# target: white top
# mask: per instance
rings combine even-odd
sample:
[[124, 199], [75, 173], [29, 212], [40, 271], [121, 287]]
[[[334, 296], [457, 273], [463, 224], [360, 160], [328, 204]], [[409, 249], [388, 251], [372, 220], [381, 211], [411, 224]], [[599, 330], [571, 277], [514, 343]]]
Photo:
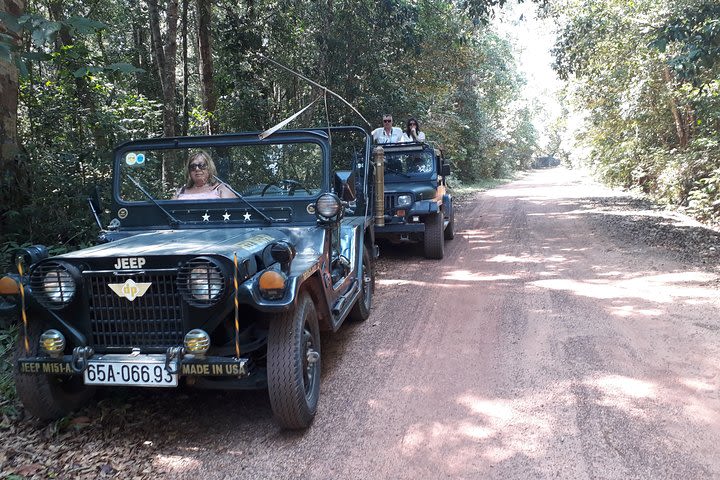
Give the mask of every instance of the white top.
[[[403, 133], [402, 137], [400, 141], [401, 142], [414, 142], [417, 140], [415, 140], [410, 136], [406, 134], [408, 133]], [[424, 132], [420, 131], [416, 133], [418, 143], [419, 142], [424, 142], [426, 137], [425, 136]]]
[[375, 143], [379, 144], [394, 143], [400, 143], [402, 138], [403, 134], [402, 130], [398, 127], [392, 127], [389, 135], [385, 130], [384, 127], [374, 129], [371, 133]]
[[222, 198], [222, 192], [220, 188], [222, 184], [219, 183], [211, 189], [207, 191], [196, 193], [186, 193], [185, 186], [181, 187], [176, 193], [175, 199], [182, 200], [196, 200], [213, 199]]

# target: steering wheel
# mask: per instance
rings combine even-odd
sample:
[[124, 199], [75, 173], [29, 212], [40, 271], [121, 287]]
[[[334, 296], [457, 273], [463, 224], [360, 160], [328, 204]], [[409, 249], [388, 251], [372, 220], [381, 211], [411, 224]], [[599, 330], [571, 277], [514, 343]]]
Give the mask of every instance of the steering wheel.
[[[261, 192], [261, 196], [265, 196], [266, 193], [269, 188], [276, 185], [280, 185], [283, 190], [287, 190], [289, 196], [292, 196], [299, 187], [310, 195], [313, 194], [308, 189], [299, 182], [295, 180], [289, 179], [283, 179], [276, 183], [267, 183], [263, 188]], [[285, 186], [284, 188], [281, 186]]]

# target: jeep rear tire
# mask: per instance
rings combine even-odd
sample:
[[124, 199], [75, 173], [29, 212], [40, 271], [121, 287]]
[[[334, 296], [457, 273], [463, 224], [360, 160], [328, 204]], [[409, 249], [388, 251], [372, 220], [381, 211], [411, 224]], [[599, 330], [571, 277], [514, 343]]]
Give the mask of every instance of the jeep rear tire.
[[37, 322], [30, 321], [28, 327], [29, 356], [26, 352], [22, 326], [19, 333], [14, 356], [14, 376], [17, 395], [28, 412], [32, 415], [43, 420], [52, 420], [63, 417], [84, 406], [94, 396], [95, 388], [84, 386], [82, 375], [61, 376], [38, 374], [26, 374], [19, 371], [17, 360], [26, 356], [39, 357], [39, 340], [43, 330], [42, 325]]
[[444, 219], [442, 211], [440, 211], [434, 214], [431, 214], [425, 217], [424, 248], [425, 257], [431, 259], [442, 259], [444, 255]]
[[372, 304], [372, 297], [374, 292], [375, 282], [374, 262], [372, 262], [370, 254], [366, 246], [363, 250], [362, 266], [363, 272], [361, 282], [361, 293], [352, 308], [349, 315], [349, 319], [356, 322], [365, 321], [369, 317]]
[[317, 315], [311, 297], [303, 291], [299, 296], [296, 306], [293, 310], [276, 316], [270, 320], [267, 353], [267, 372], [269, 397], [274, 416], [281, 427], [288, 429], [303, 429], [309, 427], [316, 413], [319, 398], [321, 365], [319, 328]]
[[450, 240], [454, 239], [455, 234], [454, 229], [454, 209], [451, 204], [451, 211], [448, 223], [444, 231], [444, 236], [445, 240]]

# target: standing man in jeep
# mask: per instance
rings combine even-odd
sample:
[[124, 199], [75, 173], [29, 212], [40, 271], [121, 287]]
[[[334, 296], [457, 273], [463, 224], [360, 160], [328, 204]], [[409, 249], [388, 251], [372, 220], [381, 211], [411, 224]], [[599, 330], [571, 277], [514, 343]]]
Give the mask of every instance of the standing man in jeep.
[[399, 143], [403, 135], [402, 130], [398, 127], [393, 127], [393, 119], [392, 115], [387, 113], [383, 115], [383, 127], [375, 129], [371, 133], [375, 144]]

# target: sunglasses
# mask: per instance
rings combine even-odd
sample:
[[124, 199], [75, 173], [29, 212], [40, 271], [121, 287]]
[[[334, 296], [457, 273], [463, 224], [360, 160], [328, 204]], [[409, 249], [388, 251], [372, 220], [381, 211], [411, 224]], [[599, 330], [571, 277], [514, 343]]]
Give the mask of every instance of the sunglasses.
[[417, 126], [417, 123], [413, 122], [410, 122], [409, 125], [413, 125]]
[[383, 119], [383, 123], [392, 123], [392, 120], [390, 119]]
[[206, 163], [193, 163], [189, 164], [188, 168], [190, 171], [199, 170], [206, 170], [208, 166]]

